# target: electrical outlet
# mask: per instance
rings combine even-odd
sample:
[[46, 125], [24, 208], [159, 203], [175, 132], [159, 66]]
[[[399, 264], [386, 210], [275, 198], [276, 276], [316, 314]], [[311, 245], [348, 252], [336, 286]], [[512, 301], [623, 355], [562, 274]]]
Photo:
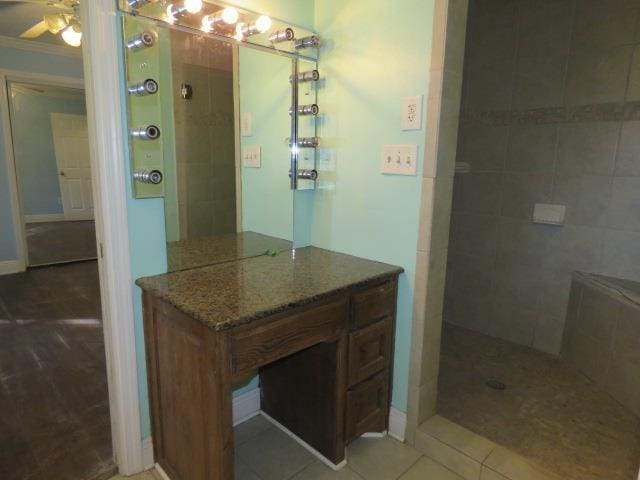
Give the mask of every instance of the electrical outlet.
[[250, 137], [253, 135], [252, 131], [253, 117], [252, 113], [242, 113], [240, 123], [241, 123], [240, 128], [242, 137]]
[[423, 97], [421, 96], [404, 97], [402, 101], [402, 130], [420, 130], [422, 127], [422, 109]]
[[400, 175], [405, 175], [412, 176], [417, 174], [417, 159], [418, 145], [385, 145], [382, 149], [380, 171], [385, 174]]
[[261, 168], [261, 147], [257, 145], [253, 146], [246, 146], [242, 148], [242, 163], [244, 167], [251, 168]]

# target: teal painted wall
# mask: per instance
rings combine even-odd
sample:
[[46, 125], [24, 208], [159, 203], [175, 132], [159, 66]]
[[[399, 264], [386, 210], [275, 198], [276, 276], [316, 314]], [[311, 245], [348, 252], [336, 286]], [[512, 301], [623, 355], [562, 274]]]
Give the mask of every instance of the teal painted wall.
[[294, 24], [313, 30], [314, 24], [314, 6], [315, 0], [230, 0], [228, 3], [244, 8], [269, 15], [275, 18], [288, 20]]
[[[381, 145], [386, 144], [409, 143], [419, 145], [419, 159], [424, 151], [424, 131], [401, 132], [401, 97], [427, 93], [433, 17], [433, 0], [407, 0], [399, 7], [393, 8], [383, 0], [322, 0], [317, 2], [288, 0], [273, 2], [245, 0], [234, 3], [255, 10], [262, 10], [319, 32], [327, 41], [321, 52], [320, 69], [324, 78], [317, 98], [323, 112], [319, 132], [325, 141], [319, 164], [323, 180], [315, 192], [301, 192], [296, 195], [296, 230], [305, 243], [404, 266], [406, 272], [400, 280], [393, 394], [393, 406], [406, 412], [412, 310], [420, 196], [421, 170], [416, 177], [382, 176], [378, 170]], [[166, 265], [163, 200], [133, 200], [130, 194], [128, 206], [133, 278], [165, 271]], [[143, 437], [150, 435], [139, 290], [134, 290]]]
[[63, 213], [60, 197], [59, 179], [54, 147], [50, 113], [61, 113], [86, 115], [86, 108], [84, 98], [75, 99], [24, 93], [12, 90], [12, 119], [14, 139], [14, 148], [17, 174], [24, 215], [57, 214]]
[[[3, 47], [0, 57], [0, 69], [13, 71], [65, 76], [77, 78], [82, 78], [82, 57], [68, 57], [37, 53], [24, 50]], [[0, 119], [0, 261], [8, 261], [17, 259], [17, 252], [15, 242], [15, 227], [12, 221], [8, 179], [7, 175], [5, 151], [3, 126]]]
[[291, 61], [287, 58], [241, 47], [239, 55], [240, 107], [241, 113], [250, 113], [253, 118], [252, 136], [241, 137], [241, 146], [261, 146], [261, 168], [242, 167], [242, 199], [243, 231], [252, 231], [289, 240], [293, 240], [293, 196], [287, 174], [290, 160], [289, 149], [286, 140], [290, 135], [290, 119], [288, 112], [291, 101], [291, 92], [289, 78], [291, 71]]
[[327, 40], [320, 54], [320, 71], [324, 79], [318, 91], [318, 102], [323, 114], [320, 124], [319, 134], [323, 142], [319, 166], [321, 181], [312, 202], [303, 197], [295, 209], [309, 208], [305, 215], [295, 215], [312, 219], [309, 226], [296, 223], [296, 229], [310, 228], [310, 240], [313, 245], [402, 266], [407, 272], [400, 277], [393, 386], [393, 406], [406, 412], [413, 296], [422, 172], [413, 177], [387, 176], [379, 173], [380, 151], [383, 144], [418, 144], [420, 159], [424, 152], [425, 131], [401, 132], [401, 97], [427, 94], [428, 87], [434, 0], [405, 0], [399, 4], [381, 0], [322, 0], [315, 3], [315, 30]]

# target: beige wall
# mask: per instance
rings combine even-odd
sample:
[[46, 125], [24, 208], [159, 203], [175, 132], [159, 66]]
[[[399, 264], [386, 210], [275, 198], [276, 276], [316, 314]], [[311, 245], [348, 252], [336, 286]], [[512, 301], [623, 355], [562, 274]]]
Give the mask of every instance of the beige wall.
[[[555, 354], [559, 353], [572, 271], [578, 270], [640, 280], [640, 28], [640, 3], [635, 0], [596, 1], [552, 0], [478, 0], [472, 1], [464, 73], [462, 113], [457, 161], [470, 163], [472, 173], [456, 174], [448, 266], [445, 315], [449, 322]], [[567, 205], [567, 221], [563, 227], [536, 225], [530, 220], [536, 202]]]
[[465, 30], [468, 0], [435, 0], [433, 43], [431, 59], [429, 92], [427, 106], [427, 134], [425, 152], [416, 265], [408, 404], [406, 438], [409, 443], [413, 443], [417, 426], [435, 414], [439, 365], [443, 307], [454, 169], [461, 97], [462, 73], [465, 44]]
[[[174, 110], [180, 239], [192, 238], [236, 232], [235, 136], [234, 130], [233, 69], [232, 50], [230, 46], [215, 40], [192, 36], [174, 31], [172, 35], [173, 98]], [[193, 100], [183, 100], [180, 95], [180, 87], [183, 82], [193, 87]]]

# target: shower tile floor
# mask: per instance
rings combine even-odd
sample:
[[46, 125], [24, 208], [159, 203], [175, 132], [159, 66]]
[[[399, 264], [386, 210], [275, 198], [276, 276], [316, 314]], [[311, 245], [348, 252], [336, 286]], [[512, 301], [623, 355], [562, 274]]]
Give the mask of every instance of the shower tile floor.
[[[437, 410], [440, 415], [533, 461], [568, 480], [633, 480], [637, 479], [640, 456], [640, 419], [621, 405], [591, 381], [556, 358], [532, 349], [445, 324], [443, 334]], [[506, 390], [494, 390], [484, 384], [491, 379], [498, 379], [506, 384]]]

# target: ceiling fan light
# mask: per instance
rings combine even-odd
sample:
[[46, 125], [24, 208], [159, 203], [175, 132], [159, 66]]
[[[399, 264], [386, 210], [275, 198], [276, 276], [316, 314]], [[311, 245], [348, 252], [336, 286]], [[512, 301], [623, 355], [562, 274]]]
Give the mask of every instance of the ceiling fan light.
[[79, 25], [70, 25], [62, 31], [61, 35], [64, 41], [69, 45], [75, 47], [79, 47], [81, 44], [82, 36], [82, 32]]

